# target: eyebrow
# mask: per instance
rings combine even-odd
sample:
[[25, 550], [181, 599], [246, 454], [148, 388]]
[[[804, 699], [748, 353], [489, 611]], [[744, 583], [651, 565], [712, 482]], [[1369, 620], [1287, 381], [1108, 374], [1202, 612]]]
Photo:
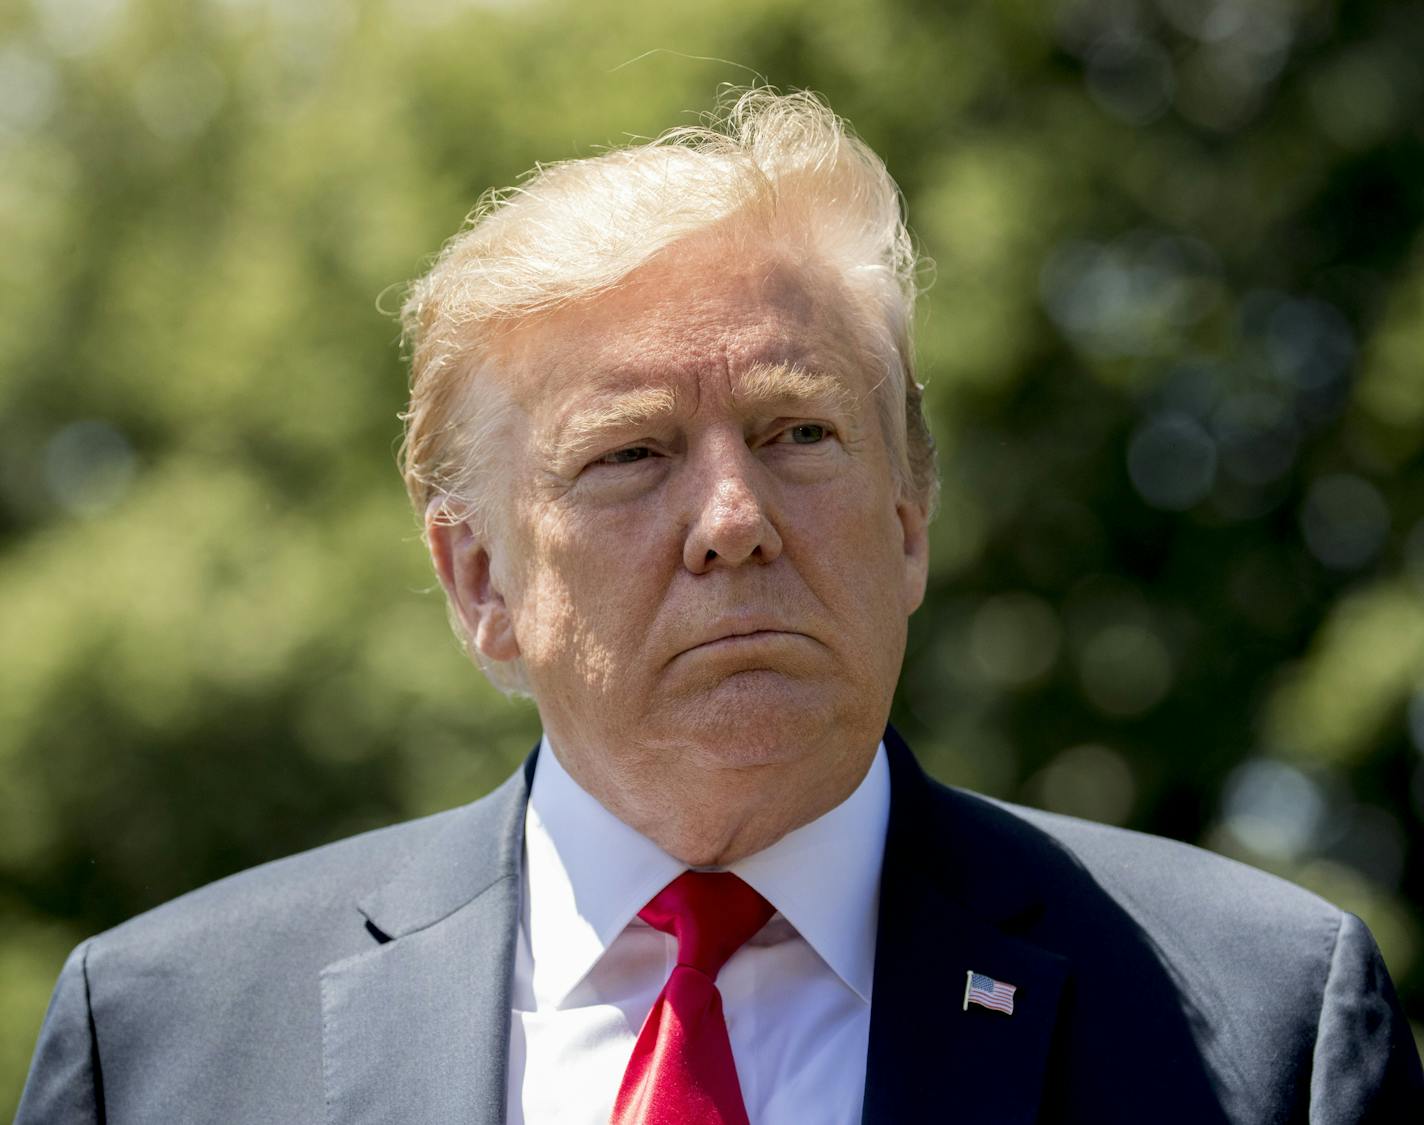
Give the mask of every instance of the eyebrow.
[[840, 376], [831, 373], [783, 363], [760, 363], [749, 369], [733, 388], [733, 401], [742, 408], [769, 409], [775, 407], [813, 405], [828, 407], [835, 413], [842, 416], [852, 413], [860, 399]]
[[[643, 387], [614, 395], [568, 417], [560, 424], [547, 447], [558, 462], [580, 459], [600, 450], [610, 434], [642, 431], [669, 418], [678, 411], [679, 395], [671, 387]], [[734, 404], [744, 411], [763, 412], [814, 407], [830, 410], [837, 418], [850, 415], [860, 399], [839, 376], [784, 363], [759, 363], [748, 369], [731, 391]]]
[[558, 461], [580, 458], [598, 450], [608, 433], [642, 429], [675, 413], [679, 396], [669, 387], [648, 387], [621, 393], [588, 409], [580, 411], [568, 418], [560, 425], [549, 443], [549, 449]]

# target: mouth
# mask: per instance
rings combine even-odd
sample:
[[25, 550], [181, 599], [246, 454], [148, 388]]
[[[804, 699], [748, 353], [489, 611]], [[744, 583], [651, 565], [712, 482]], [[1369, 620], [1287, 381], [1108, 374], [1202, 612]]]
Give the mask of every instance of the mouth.
[[810, 639], [807, 634], [777, 625], [756, 623], [741, 623], [716, 627], [704, 638], [684, 648], [677, 656], [753, 656], [763, 652], [771, 656], [778, 650]]
[[778, 638], [803, 636], [803, 634], [788, 630], [776, 629], [755, 629], [742, 632], [733, 632], [701, 642], [688, 650], [702, 649], [732, 646], [739, 644], [756, 643]]

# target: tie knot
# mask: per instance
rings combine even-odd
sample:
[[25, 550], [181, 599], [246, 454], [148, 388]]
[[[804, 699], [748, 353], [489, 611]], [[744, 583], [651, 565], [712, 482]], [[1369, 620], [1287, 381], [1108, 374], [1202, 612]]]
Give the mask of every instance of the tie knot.
[[674, 936], [678, 943], [678, 964], [695, 968], [714, 980], [725, 962], [772, 917], [775, 908], [748, 884], [732, 873], [687, 871], [672, 881], [638, 913], [641, 918], [656, 929]]

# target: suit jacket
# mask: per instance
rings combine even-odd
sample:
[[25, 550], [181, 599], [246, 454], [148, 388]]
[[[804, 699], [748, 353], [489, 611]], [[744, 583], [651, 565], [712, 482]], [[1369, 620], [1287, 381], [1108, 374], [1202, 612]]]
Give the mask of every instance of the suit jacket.
[[[863, 1121], [883, 1125], [923, 1122], [1339, 1123], [1424, 1121], [1424, 1074], [1377, 947], [1360, 920], [1283, 881], [1179, 843], [1001, 804], [931, 782], [893, 731], [886, 732], [893, 791], [882, 884]], [[285, 1122], [351, 1125], [495, 1125], [504, 1115], [512, 965], [520, 908], [523, 821], [534, 759], [492, 794], [470, 805], [272, 863], [199, 890], [81, 944], [66, 963], [45, 1021], [17, 1121], [22, 1125]], [[1018, 986], [1012, 1016], [961, 1003], [969, 969]]]

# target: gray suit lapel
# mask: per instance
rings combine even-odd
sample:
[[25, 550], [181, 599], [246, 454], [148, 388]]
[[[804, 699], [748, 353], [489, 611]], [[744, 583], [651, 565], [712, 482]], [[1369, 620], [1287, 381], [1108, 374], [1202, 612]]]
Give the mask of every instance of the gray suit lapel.
[[321, 973], [325, 1098], [329, 1125], [387, 1125], [394, 1121], [417, 1121], [425, 1125], [496, 1125], [504, 1120], [513, 962], [520, 907], [523, 822], [534, 758], [489, 797], [450, 814], [448, 825], [387, 884], [358, 904], [374, 943], [372, 949], [328, 966]]

